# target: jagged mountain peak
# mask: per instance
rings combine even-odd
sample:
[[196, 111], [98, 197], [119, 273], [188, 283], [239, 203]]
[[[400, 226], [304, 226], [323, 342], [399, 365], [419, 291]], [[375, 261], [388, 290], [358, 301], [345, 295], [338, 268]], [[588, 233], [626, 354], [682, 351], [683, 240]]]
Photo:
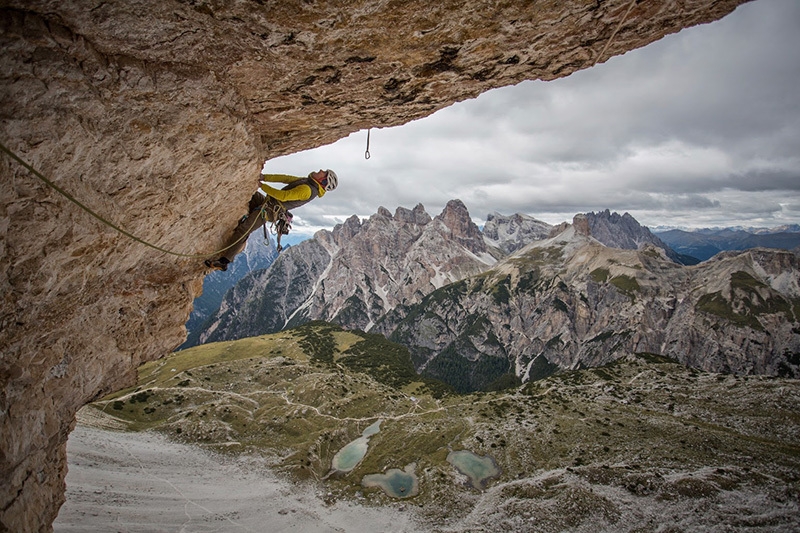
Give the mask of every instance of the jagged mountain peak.
[[337, 224], [333, 229], [332, 233], [336, 242], [339, 243], [344, 239], [350, 239], [359, 232], [362, 226], [362, 223], [360, 219], [357, 215], [352, 215], [341, 224]]
[[412, 210], [402, 207], [397, 207], [393, 218], [397, 221], [402, 222], [420, 225], [425, 225], [431, 222], [432, 219], [425, 209], [423, 205], [420, 203]]
[[678, 263], [682, 262], [677, 253], [656, 236], [646, 227], [641, 225], [633, 216], [626, 212], [622, 215], [607, 209], [598, 213], [592, 212], [576, 215], [573, 219], [573, 224], [579, 232], [589, 235], [605, 245], [614, 248], [636, 250], [650, 244], [662, 249], [671, 260]]
[[387, 208], [380, 206], [375, 213], [365, 220], [356, 215], [352, 215], [342, 223], [335, 226], [331, 232], [322, 229], [315, 237], [320, 237], [327, 241], [326, 234], [332, 233], [333, 239], [337, 246], [341, 246], [361, 233], [374, 231], [378, 228], [393, 228], [388, 231], [396, 231], [395, 224], [404, 225], [408, 224], [423, 227], [432, 221], [431, 217], [425, 210], [424, 206], [420, 203], [411, 210], [403, 207], [397, 207], [393, 215]]
[[426, 225], [432, 220], [431, 216], [427, 213], [423, 204], [419, 202], [412, 210], [401, 206], [397, 207], [393, 216], [390, 210], [383, 206], [379, 207], [376, 213], [371, 216], [370, 219], [376, 217], [384, 219], [390, 219], [399, 222], [421, 225]]
[[455, 199], [449, 201], [446, 205], [441, 214], [434, 219], [440, 221], [451, 231], [451, 237], [460, 244], [468, 249], [472, 252], [479, 255], [486, 253], [486, 244], [484, 243], [482, 233], [478, 227], [472, 220], [469, 212], [465, 204], [461, 200]]
[[620, 214], [607, 209], [597, 213], [591, 212], [578, 215], [573, 219], [574, 224], [578, 218], [586, 221], [591, 235], [598, 240], [608, 246], [624, 249], [636, 249], [645, 242], [664, 244], [651, 233], [649, 229], [643, 226], [632, 216], [628, 213]]
[[486, 218], [488, 222], [509, 221], [518, 224], [522, 222], [533, 222], [544, 225], [551, 226], [550, 224], [539, 220], [532, 216], [521, 213], [515, 213], [511, 215], [505, 215], [496, 211], [488, 214]]
[[441, 213], [435, 218], [444, 222], [450, 229], [455, 231], [464, 228], [465, 233], [471, 231], [470, 225], [477, 227], [472, 221], [467, 207], [461, 200], [453, 199], [448, 202]]

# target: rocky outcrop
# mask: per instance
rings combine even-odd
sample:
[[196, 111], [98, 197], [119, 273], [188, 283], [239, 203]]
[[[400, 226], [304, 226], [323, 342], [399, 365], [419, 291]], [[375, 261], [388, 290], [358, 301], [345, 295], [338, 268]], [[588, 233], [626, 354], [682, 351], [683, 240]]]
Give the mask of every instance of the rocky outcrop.
[[171, 256], [134, 242], [78, 209], [4, 154], [0, 159], [0, 284], [2, 290], [0, 382], [0, 525], [12, 531], [47, 530], [63, 499], [65, 443], [77, 409], [86, 402], [134, 382], [136, 365], [162, 356], [184, 340], [184, 324], [203, 278], [198, 255], [218, 249], [244, 210], [264, 159], [330, 143], [360, 128], [402, 124], [489, 89], [529, 79], [554, 79], [653, 41], [681, 28], [718, 19], [732, 10], [741, 0], [690, 0], [679, 4], [572, 1], [528, 4], [354, 1], [339, 5], [302, 2], [199, 2], [111, 0], [94, 4], [59, 0], [10, 0], [0, 7], [0, 40], [4, 53], [0, 76], [0, 141], [62, 188], [113, 223], [160, 248], [184, 254]]
[[477, 255], [485, 254], [487, 249], [480, 230], [470, 218], [469, 213], [465, 205], [459, 200], [451, 200], [446, 205], [442, 213], [436, 217], [436, 221], [441, 221], [449, 230], [448, 240], [452, 240], [463, 246], [471, 252]]
[[585, 213], [579, 221], [574, 220], [573, 224], [579, 227], [585, 223], [587, 233], [605, 245], [614, 248], [636, 250], [648, 245], [652, 245], [662, 249], [670, 259], [676, 262], [681, 262], [678, 254], [652, 233], [648, 228], [641, 226], [637, 220], [628, 213], [620, 215], [607, 209], [598, 213]]

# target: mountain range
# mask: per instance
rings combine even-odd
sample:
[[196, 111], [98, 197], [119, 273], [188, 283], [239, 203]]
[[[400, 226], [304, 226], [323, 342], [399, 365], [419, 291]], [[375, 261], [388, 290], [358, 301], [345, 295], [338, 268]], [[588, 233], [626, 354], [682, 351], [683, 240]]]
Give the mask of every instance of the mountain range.
[[800, 227], [794, 225], [781, 227], [771, 232], [765, 229], [755, 229], [747, 230], [730, 228], [689, 231], [677, 229], [655, 232], [655, 234], [677, 252], [704, 261], [723, 251], [738, 250], [743, 250], [760, 247], [791, 250], [800, 247]]
[[226, 271], [213, 271], [206, 275], [203, 281], [202, 294], [193, 301], [193, 309], [186, 324], [187, 334], [187, 340], [177, 349], [182, 349], [196, 344], [199, 336], [207, 319], [218, 311], [226, 292], [250, 272], [267, 269], [278, 256], [278, 252], [272, 239], [265, 241], [262, 232], [254, 232], [248, 239], [245, 250], [238, 254]]
[[656, 353], [704, 370], [742, 374], [800, 375], [800, 267], [796, 253], [763, 249], [718, 254], [713, 260], [692, 266], [682, 264], [684, 258], [630, 216], [607, 211], [576, 215], [571, 224], [552, 226], [531, 217], [491, 214], [482, 231], [472, 221], [464, 203], [453, 199], [436, 218], [428, 215], [423, 206], [391, 212], [384, 208], [362, 222], [357, 216], [286, 251], [268, 269], [250, 272], [226, 294], [220, 306], [196, 337], [197, 342], [230, 340], [270, 333], [313, 320], [334, 322], [348, 329], [376, 332], [408, 347], [417, 372], [445, 381], [462, 393], [540, 379], [559, 370], [598, 366], [632, 353]]
[[435, 219], [420, 205], [411, 210], [399, 206], [394, 214], [383, 208], [363, 222], [355, 215], [330, 231], [320, 231], [314, 237], [295, 246], [280, 255], [270, 269], [249, 274], [227, 293], [218, 312], [211, 319], [199, 338], [200, 342], [226, 340], [273, 332], [311, 320], [325, 320], [339, 323], [344, 327], [369, 331], [376, 321], [394, 309], [416, 303], [433, 290], [488, 269], [504, 253], [487, 245], [462, 202], [452, 200]]
[[576, 224], [552, 238], [529, 245], [482, 274], [439, 289], [408, 310], [403, 319], [379, 330], [410, 349], [415, 366], [426, 375], [444, 380], [462, 392], [484, 389], [501, 379], [535, 380], [559, 370], [599, 366], [633, 353], [653, 353], [673, 358], [684, 364], [709, 371], [742, 374], [797, 375], [800, 353], [798, 258], [792, 253], [760, 249], [742, 253], [728, 253], [691, 268], [672, 262], [662, 249], [649, 245], [637, 250], [612, 249], [594, 240], [576, 216]]

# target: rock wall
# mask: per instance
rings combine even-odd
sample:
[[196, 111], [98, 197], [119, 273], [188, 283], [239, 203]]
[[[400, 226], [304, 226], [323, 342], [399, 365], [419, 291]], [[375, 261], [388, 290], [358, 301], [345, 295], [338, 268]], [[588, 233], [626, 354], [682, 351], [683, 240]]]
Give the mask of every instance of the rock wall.
[[[215, 0], [113, 0], [92, 3], [58, 0], [6, 0], [0, 8], [0, 141], [63, 189], [126, 230], [158, 246], [190, 255], [218, 249], [248, 201], [264, 159], [329, 143], [363, 127], [399, 125], [489, 89], [529, 79], [554, 79], [653, 41], [684, 27], [719, 19], [743, 0], [605, 1], [475, 1], [369, 0], [224, 2]], [[0, 480], [0, 531], [48, 531], [64, 497], [65, 443], [77, 409], [86, 402], [132, 383], [137, 364], [162, 356], [184, 340], [183, 326], [204, 275], [198, 259], [164, 254], [132, 241], [71, 204], [5, 154], [0, 154], [0, 321]]]

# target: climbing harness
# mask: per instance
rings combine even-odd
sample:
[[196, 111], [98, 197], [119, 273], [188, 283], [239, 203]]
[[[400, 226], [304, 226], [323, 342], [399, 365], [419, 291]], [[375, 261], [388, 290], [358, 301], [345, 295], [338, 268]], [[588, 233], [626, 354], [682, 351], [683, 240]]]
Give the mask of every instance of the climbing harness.
[[276, 244], [276, 248], [278, 252], [281, 252], [283, 248], [281, 244], [281, 239], [282, 235], [288, 235], [291, 228], [291, 223], [294, 216], [289, 212], [284, 210], [281, 214], [275, 225], [277, 243]]
[[[146, 241], [136, 236], [106, 219], [68, 193], [43, 175], [9, 149], [4, 144], [0, 143], [0, 149], [9, 156], [50, 187], [93, 217], [102, 223], [133, 240], [148, 247], [152, 248], [166, 254], [181, 257], [194, 259], [205, 258], [216, 256], [238, 244], [249, 235], [249, 231], [228, 246], [210, 253], [196, 254], [189, 254], [172, 251]], [[254, 229], [258, 220], [257, 218], [250, 230]], [[266, 197], [262, 208], [266, 206]]]
[[271, 228], [270, 232], [274, 232], [276, 239], [276, 250], [280, 253], [283, 249], [281, 243], [281, 239], [283, 235], [288, 235], [290, 231], [293, 218], [293, 214], [286, 210], [282, 204], [278, 203], [273, 204], [271, 212], [271, 216], [267, 217], [268, 209], [267, 211], [266, 200], [264, 205], [261, 209], [261, 216], [264, 222], [263, 229], [265, 242], [269, 243], [269, 237], [267, 227], [267, 222], [271, 222]]
[[592, 66], [595, 66], [598, 62], [604, 55], [617, 33], [627, 18], [633, 7], [640, 0], [632, 0], [628, 7], [627, 11], [625, 13], [617, 26], [606, 43], [602, 51], [596, 58]]
[[368, 129], [367, 140], [365, 155], [365, 159], [369, 160], [371, 156], [370, 153], [369, 149], [370, 139], [370, 129]]

